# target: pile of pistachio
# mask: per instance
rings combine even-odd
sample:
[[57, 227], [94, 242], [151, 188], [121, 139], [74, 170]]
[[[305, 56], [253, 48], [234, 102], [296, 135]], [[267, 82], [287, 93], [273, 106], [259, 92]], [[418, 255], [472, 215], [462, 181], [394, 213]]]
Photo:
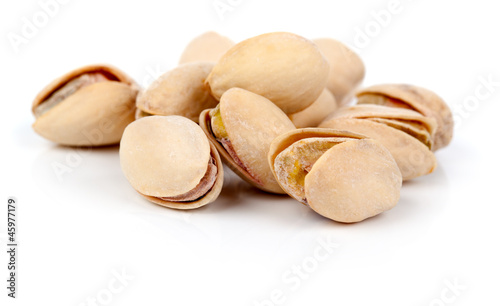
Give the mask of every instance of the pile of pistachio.
[[268, 33], [236, 43], [213, 32], [208, 32], [194, 39], [183, 52], [178, 67], [162, 75], [147, 88], [142, 89], [126, 74], [109, 65], [94, 65], [75, 70], [57, 79], [42, 90], [33, 103], [33, 112], [36, 118], [33, 128], [40, 135], [59, 144], [71, 146], [102, 146], [120, 143], [120, 161], [123, 172], [133, 188], [148, 200], [166, 207], [180, 209], [194, 209], [215, 201], [223, 188], [223, 162], [244, 180], [265, 192], [288, 195], [326, 217], [339, 222], [358, 222], [392, 208], [398, 203], [402, 181], [429, 174], [437, 167], [433, 152], [448, 145], [452, 138], [453, 122], [450, 110], [444, 101], [431, 91], [417, 86], [398, 84], [377, 85], [358, 90], [366, 72], [362, 60], [341, 42], [331, 39], [310, 40], [291, 33]]

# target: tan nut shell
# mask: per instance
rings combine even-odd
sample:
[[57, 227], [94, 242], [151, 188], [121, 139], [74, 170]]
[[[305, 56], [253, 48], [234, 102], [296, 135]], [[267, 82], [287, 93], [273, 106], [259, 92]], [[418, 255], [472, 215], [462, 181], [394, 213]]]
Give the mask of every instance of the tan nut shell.
[[220, 101], [220, 111], [228, 137], [238, 157], [251, 171], [261, 183], [256, 182], [247, 172], [238, 165], [234, 161], [219, 142], [215, 138], [211, 131], [209, 110], [204, 111], [200, 116], [200, 125], [217, 148], [225, 163], [243, 179], [259, 189], [273, 193], [285, 193], [276, 181], [267, 162], [267, 156], [271, 142], [278, 136], [295, 128], [293, 124], [279, 108], [266, 98], [239, 88], [233, 88], [224, 93]]
[[[366, 88], [357, 93], [358, 99], [358, 104], [372, 103], [396, 107], [408, 107], [417, 111], [423, 115], [435, 119], [437, 123], [437, 129], [434, 138], [433, 152], [446, 146], [450, 143], [453, 136], [453, 116], [446, 102], [433, 92], [424, 88], [405, 84], [382, 84]], [[373, 96], [382, 96], [382, 98], [377, 98]]]
[[408, 109], [396, 108], [379, 105], [363, 104], [341, 108], [330, 116], [329, 119], [342, 118], [369, 119], [399, 128], [403, 130], [407, 130], [409, 134], [416, 136], [421, 135], [420, 139], [427, 137], [428, 141], [422, 140], [424, 142], [429, 142], [432, 148], [432, 139], [436, 131], [437, 125], [436, 120], [433, 118], [426, 117], [415, 111]]
[[[327, 150], [337, 144], [346, 141], [362, 139], [366, 136], [350, 132], [331, 129], [309, 128], [304, 128], [291, 131], [283, 134], [275, 138], [271, 144], [268, 156], [268, 162], [277, 181], [286, 193], [298, 201], [306, 205], [305, 194], [303, 185], [291, 183], [296, 181], [295, 176], [305, 174], [302, 170], [300, 172], [290, 173], [284, 164], [292, 162], [294, 168], [308, 164], [312, 164]], [[276, 170], [277, 156], [285, 152], [287, 159], [292, 161], [280, 160], [282, 167]], [[308, 142], [301, 145], [297, 145], [302, 142]], [[312, 146], [315, 144], [319, 144], [319, 146]]]
[[350, 49], [342, 43], [336, 40], [328, 38], [322, 38], [320, 39], [314, 39], [313, 41], [324, 55], [328, 61], [330, 65], [329, 75], [328, 76], [327, 87], [335, 97], [339, 105], [346, 105], [352, 97], [355, 89], [360, 85], [365, 75], [365, 67], [360, 57]]
[[300, 112], [289, 115], [289, 117], [294, 124], [297, 128], [316, 127], [326, 118], [337, 109], [337, 104], [334, 96], [330, 92], [329, 90], [325, 88], [319, 97], [308, 107]]
[[[274, 173], [284, 190], [296, 190], [300, 189], [309, 206], [318, 213], [333, 220], [341, 222], [358, 222], [392, 208], [397, 204], [402, 181], [401, 174], [394, 159], [385, 147], [375, 140], [365, 139], [363, 135], [337, 130], [316, 128], [318, 129], [301, 129], [284, 134], [273, 141], [268, 157]], [[288, 182], [278, 175], [287, 159], [296, 160], [310, 157], [315, 158], [319, 153], [319, 157], [305, 176], [302, 188], [287, 186]], [[325, 152], [304, 151], [308, 146], [300, 148], [301, 143], [315, 143], [334, 142], [333, 146]], [[297, 195], [292, 192], [290, 195], [300, 201], [301, 194]], [[290, 150], [299, 145], [295, 153]]]
[[106, 81], [97, 83], [81, 88], [40, 116], [36, 118], [33, 128], [38, 134], [56, 143], [71, 146], [99, 146], [117, 144], [120, 140], [124, 129], [130, 122], [134, 121], [135, 101], [137, 94], [137, 86], [132, 79], [116, 68], [105, 65], [93, 65], [76, 69], [53, 81], [39, 93], [33, 102], [33, 114], [36, 108], [42, 103], [54, 92], [73, 79], [85, 73], [100, 72], [111, 77], [117, 81]]
[[318, 159], [305, 179], [305, 193], [310, 207], [319, 214], [336, 221], [348, 223], [358, 222], [377, 215], [394, 207], [399, 201], [402, 182], [401, 174], [394, 159], [386, 148], [375, 140], [369, 139], [354, 141], [349, 141], [338, 144], [324, 154]]
[[[204, 84], [205, 80], [213, 67], [213, 63], [203, 62], [183, 64], [182, 65], [162, 75], [156, 80], [146, 89], [138, 94], [137, 101], [137, 108], [143, 112], [155, 115], [178, 115], [186, 117], [198, 123], [200, 112], [206, 109], [215, 107], [218, 103], [211, 95], [208, 86]], [[143, 116], [139, 111], [138, 118]]]
[[265, 97], [273, 102], [287, 114], [295, 113], [306, 108], [318, 98], [325, 86], [328, 74], [329, 65], [317, 47], [310, 41], [300, 36], [290, 33], [279, 32], [265, 34], [251, 38], [237, 44], [225, 53], [215, 66], [207, 80], [215, 98], [219, 99], [226, 90], [235, 87], [245, 89]]
[[[186, 118], [178, 116], [150, 116], [138, 120], [130, 124], [125, 131], [120, 146], [120, 161], [123, 172], [133, 188], [151, 202], [171, 208], [182, 209], [191, 209], [200, 207], [214, 201], [218, 196], [222, 188], [223, 180], [223, 170], [221, 161], [216, 149], [211, 145], [202, 129], [192, 121]], [[199, 199], [191, 202], [182, 202], [168, 201], [158, 198], [181, 195], [195, 188], [206, 173], [211, 155], [214, 159], [218, 170], [215, 183], [209, 192]]]
[[179, 63], [180, 64], [191, 62], [215, 62], [229, 49], [234, 45], [233, 41], [226, 37], [222, 36], [215, 32], [210, 31], [202, 34], [193, 39], [186, 47], [183, 52], [180, 58]]
[[433, 172], [437, 165], [435, 156], [429, 148], [417, 139], [401, 131], [383, 124], [364, 119], [357, 119], [339, 118], [328, 120], [319, 125], [320, 127], [336, 129], [347, 130], [367, 136], [378, 141], [382, 144], [390, 151], [397, 163], [402, 174], [403, 180], [407, 180], [431, 173]]

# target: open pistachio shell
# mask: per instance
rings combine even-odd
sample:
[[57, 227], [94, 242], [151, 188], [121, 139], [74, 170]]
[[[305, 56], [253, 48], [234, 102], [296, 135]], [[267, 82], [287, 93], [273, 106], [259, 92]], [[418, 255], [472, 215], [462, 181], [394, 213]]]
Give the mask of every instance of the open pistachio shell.
[[361, 83], [365, 75], [365, 67], [360, 57], [354, 52], [342, 43], [336, 40], [328, 38], [323, 38], [319, 39], [314, 39], [313, 41], [324, 55], [330, 64], [330, 70], [328, 76], [327, 87], [335, 97], [339, 105], [346, 105], [353, 96], [356, 89]]
[[213, 67], [213, 63], [205, 62], [197, 62], [182, 65], [162, 75], [147, 88], [139, 93], [136, 106], [139, 110], [136, 117], [139, 118], [149, 115], [178, 115], [186, 117], [198, 123], [199, 115], [204, 109], [216, 107], [217, 102], [211, 95], [208, 87], [204, 82]]
[[179, 63], [180, 64], [191, 62], [215, 62], [229, 49], [234, 45], [234, 42], [228, 38], [221, 35], [213, 31], [209, 31], [202, 34], [193, 39], [186, 47], [183, 52], [180, 58]]
[[296, 113], [306, 108], [318, 98], [325, 86], [328, 74], [328, 63], [315, 44], [305, 38], [291, 33], [279, 32], [265, 34], [251, 38], [237, 44], [226, 52], [219, 60], [210, 74], [207, 81], [215, 98], [219, 100], [223, 93], [234, 87], [238, 87], [260, 95], [272, 101], [287, 114]]
[[297, 128], [316, 127], [326, 118], [337, 109], [337, 104], [334, 96], [330, 92], [329, 90], [325, 88], [319, 97], [308, 107], [300, 112], [289, 115], [289, 117], [294, 124]]
[[120, 161], [123, 172], [133, 188], [151, 202], [171, 208], [182, 209], [191, 209], [200, 207], [214, 201], [218, 196], [221, 190], [223, 182], [223, 170], [221, 161], [217, 150], [208, 140], [202, 129], [192, 121], [180, 116], [149, 116], [138, 120], [130, 124], [125, 131], [120, 146]]
[[74, 70], [53, 81], [40, 92], [33, 102], [32, 110], [36, 120], [32, 127], [38, 134], [56, 143], [72, 146], [96, 146], [109, 145], [118, 143], [126, 126], [134, 120], [135, 102], [138, 90], [135, 82], [115, 67], [104, 65], [91, 65]]
[[366, 119], [385, 124], [408, 133], [418, 139], [431, 149], [432, 149], [432, 145], [433, 137], [436, 131], [437, 125], [435, 119], [433, 118], [426, 117], [417, 112], [407, 109], [389, 107], [380, 105], [362, 104], [341, 108], [330, 116], [329, 119], [340, 118], [345, 118]]
[[405, 84], [383, 84], [369, 87], [364, 89], [357, 93], [358, 99], [358, 104], [376, 104], [394, 107], [408, 108], [416, 111], [427, 117], [436, 119], [437, 127], [433, 142], [433, 152], [448, 145], [452, 139], [454, 126], [452, 113], [447, 104], [437, 95], [433, 92], [424, 88]]
[[397, 163], [402, 174], [403, 180], [407, 180], [428, 174], [434, 171], [437, 165], [435, 156], [427, 146], [417, 139], [404, 132], [384, 124], [365, 119], [335, 118], [322, 122], [319, 127], [346, 130], [361, 134], [376, 140], [382, 144], [390, 151]]
[[267, 162], [267, 156], [271, 142], [276, 137], [288, 131], [296, 129], [294, 125], [282, 111], [268, 99], [240, 88], [233, 88], [224, 93], [217, 108], [210, 110], [205, 110], [200, 116], [200, 125], [220, 153], [224, 162], [242, 178], [254, 186], [265, 191], [275, 193], [284, 193], [276, 181]]
[[282, 187], [289, 195], [310, 207], [319, 214], [336, 221], [349, 223], [358, 222], [392, 208], [398, 203], [402, 181], [401, 173], [394, 159], [386, 148], [376, 140], [366, 139], [361, 135], [339, 130], [318, 129], [301, 129], [283, 134], [275, 139], [272, 144], [268, 156], [268, 161], [277, 180]]

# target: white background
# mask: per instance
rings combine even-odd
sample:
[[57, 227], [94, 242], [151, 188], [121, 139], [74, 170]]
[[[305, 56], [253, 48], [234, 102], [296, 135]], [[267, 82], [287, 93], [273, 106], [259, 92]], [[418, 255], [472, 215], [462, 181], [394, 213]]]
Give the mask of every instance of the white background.
[[[491, 0], [459, 1], [403, 0], [382, 24], [374, 17], [389, 7], [391, 0], [361, 1], [280, 1], [220, 0], [234, 6], [220, 16], [214, 8], [214, 1], [93, 1], [71, 0], [59, 5], [57, 11], [38, 27], [38, 31], [17, 47], [8, 40], [13, 34], [22, 35], [23, 24], [44, 12], [38, 1], [4, 1], [0, 4], [1, 152], [0, 238], [1, 305], [93, 305], [87, 301], [97, 298], [96, 305], [482, 305], [500, 305], [499, 191], [498, 124], [500, 84], [476, 92], [483, 78], [500, 82], [499, 7]], [[452, 145], [436, 153], [439, 165], [435, 173], [404, 183], [399, 205], [391, 211], [358, 224], [344, 225], [325, 219], [293, 200], [258, 192], [229, 172], [220, 199], [205, 208], [186, 212], [166, 209], [145, 201], [131, 188], [121, 172], [117, 147], [81, 152], [50, 143], [32, 132], [31, 102], [39, 90], [56, 77], [82, 65], [101, 62], [115, 64], [145, 86], [160, 73], [174, 67], [186, 43], [206, 30], [214, 30], [237, 41], [269, 31], [290, 31], [310, 38], [334, 37], [356, 48], [368, 68], [364, 85], [388, 82], [402, 82], [423, 86], [436, 92], [448, 102], [459, 121]], [[19, 279], [17, 300], [7, 299], [6, 208], [7, 197], [16, 196], [19, 203]], [[52, 167], [58, 162], [72, 169], [58, 178]], [[121, 280], [115, 275], [123, 273], [131, 279]], [[300, 277], [294, 273], [298, 267], [304, 271]], [[336, 246], [321, 250], [322, 243]], [[362, 42], [360, 31], [368, 35]]]

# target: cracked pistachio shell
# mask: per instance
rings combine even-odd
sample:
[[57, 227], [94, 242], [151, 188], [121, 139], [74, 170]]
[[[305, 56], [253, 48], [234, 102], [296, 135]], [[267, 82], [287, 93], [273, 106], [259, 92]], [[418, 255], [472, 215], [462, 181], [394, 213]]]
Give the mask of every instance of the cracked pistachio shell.
[[200, 112], [206, 109], [215, 107], [218, 103], [211, 95], [208, 87], [204, 82], [213, 67], [213, 63], [205, 62], [197, 62], [195, 63], [187, 63], [165, 73], [156, 80], [146, 89], [140, 92], [137, 98], [137, 105], [138, 112], [136, 116], [138, 118], [150, 115], [177, 115], [186, 117], [198, 123]]
[[380, 105], [362, 104], [341, 108], [330, 116], [329, 119], [340, 118], [345, 118], [366, 119], [385, 124], [401, 130], [418, 139], [432, 149], [433, 139], [437, 126], [435, 119], [433, 118], [426, 117], [417, 112], [407, 109], [396, 108]]
[[219, 103], [220, 113], [227, 139], [234, 150], [242, 165], [235, 161], [214, 135], [210, 116], [211, 110], [205, 110], [200, 116], [200, 124], [212, 142], [217, 148], [224, 162], [243, 179], [254, 186], [262, 190], [273, 193], [285, 193], [276, 181], [267, 162], [269, 147], [274, 138], [296, 128], [289, 119], [279, 108], [266, 98], [240, 88], [233, 88], [223, 94]]
[[427, 117], [436, 119], [437, 127], [433, 142], [433, 152], [448, 145], [451, 141], [453, 134], [453, 127], [454, 125], [452, 113], [445, 101], [433, 92], [424, 88], [416, 86], [404, 84], [383, 84], [369, 87], [364, 89], [357, 93], [358, 100], [358, 104], [379, 104], [393, 107], [408, 108], [416, 111]]
[[242, 88], [260, 95], [272, 101], [287, 114], [295, 113], [304, 109], [314, 102], [320, 95], [326, 84], [329, 67], [328, 63], [315, 44], [304, 38], [294, 34], [282, 32], [264, 34], [248, 39], [237, 44], [226, 52], [219, 60], [210, 74], [207, 81], [215, 98], [219, 100], [223, 93], [234, 87]]
[[[148, 200], [165, 207], [180, 209], [191, 209], [200, 207], [216, 200], [222, 188], [223, 180], [223, 170], [219, 155], [215, 147], [211, 145], [202, 129], [195, 122], [180, 116], [149, 116], [135, 121], [126, 128], [120, 144], [120, 161], [123, 172], [134, 189]], [[217, 169], [215, 182], [208, 192], [196, 200], [184, 202], [166, 200], [161, 198], [178, 196], [190, 192], [201, 183], [205, 176], [211, 157]]]
[[180, 64], [191, 62], [215, 62], [229, 49], [234, 45], [234, 42], [228, 38], [221, 35], [213, 31], [209, 31], [202, 34], [193, 39], [186, 47], [183, 52], [180, 58], [179, 63]]
[[275, 176], [282, 187], [291, 196], [305, 204], [321, 215], [333, 220], [347, 223], [358, 222], [393, 208], [399, 200], [402, 177], [396, 162], [388, 150], [376, 140], [366, 139], [361, 135], [339, 130], [315, 128], [317, 129], [301, 129], [281, 135], [273, 141], [268, 157]]
[[327, 83], [327, 87], [335, 97], [339, 105], [344, 105], [348, 103], [353, 96], [356, 89], [361, 83], [363, 81], [365, 74], [365, 67], [360, 57], [354, 52], [342, 43], [336, 40], [328, 38], [322, 38], [313, 40], [328, 61], [330, 66]]
[[334, 96], [330, 92], [329, 90], [325, 88], [319, 97], [308, 107], [300, 112], [289, 115], [289, 117], [294, 124], [297, 128], [316, 127], [326, 118], [337, 109], [337, 104]]
[[319, 125], [322, 128], [328, 128], [346, 130], [361, 134], [376, 140], [386, 147], [393, 156], [402, 174], [403, 180], [407, 180], [432, 173], [437, 165], [436, 158], [430, 149], [420, 141], [414, 137], [404, 132], [384, 124], [365, 119], [335, 118], [325, 121]]
[[[120, 141], [123, 131], [128, 124], [134, 120], [135, 102], [138, 90], [134, 81], [117, 68], [107, 65], [92, 65], [76, 69], [56, 79], [43, 89], [35, 98], [32, 105], [32, 110], [36, 119], [32, 127], [36, 133], [49, 140], [63, 145], [74, 146], [99, 146], [116, 144]], [[65, 85], [72, 86], [70, 82], [89, 74], [101, 74], [105, 79], [66, 91], [67, 93], [59, 101], [48, 106], [44, 103], [60, 90], [64, 90]]]

